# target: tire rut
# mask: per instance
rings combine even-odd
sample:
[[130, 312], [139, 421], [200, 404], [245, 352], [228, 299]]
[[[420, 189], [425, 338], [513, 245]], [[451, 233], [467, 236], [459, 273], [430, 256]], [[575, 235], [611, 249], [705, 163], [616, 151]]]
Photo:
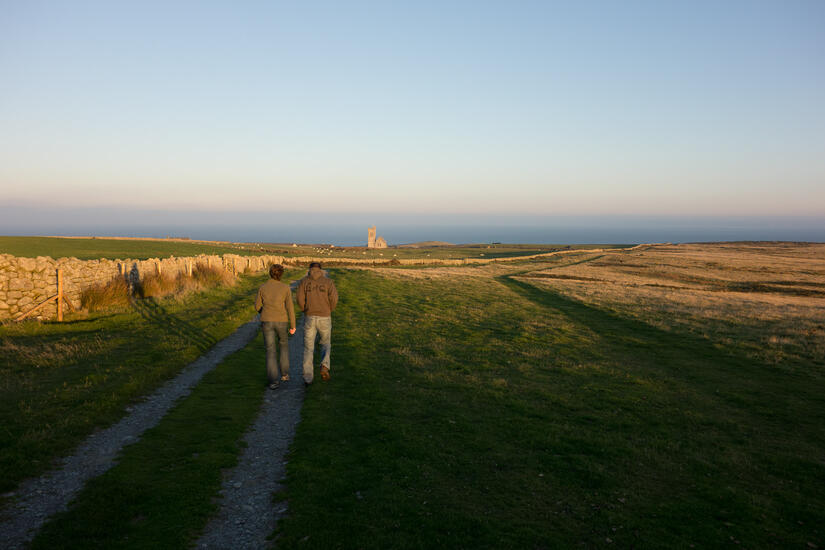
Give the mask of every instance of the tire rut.
[[208, 524], [195, 547], [205, 549], [255, 549], [271, 547], [273, 543], [267, 539], [274, 530], [278, 520], [288, 511], [286, 502], [275, 503], [272, 495], [281, 489], [286, 465], [286, 456], [300, 418], [300, 413], [305, 391], [302, 373], [303, 341], [303, 323], [299, 323], [295, 335], [290, 337], [290, 381], [282, 382], [278, 390], [268, 390], [260, 414], [244, 437], [246, 446], [236, 467], [225, 475], [221, 491], [221, 502], [219, 511]]
[[124, 446], [136, 442], [143, 433], [157, 424], [180, 398], [188, 395], [205, 374], [213, 369], [227, 357], [246, 346], [255, 336], [260, 328], [257, 318], [240, 326], [234, 333], [217, 343], [206, 353], [188, 365], [174, 378], [170, 380], [139, 403], [127, 409], [128, 414], [112, 426], [94, 433], [79, 446], [72, 455], [64, 458], [60, 466], [40, 476], [22, 482], [14, 492], [13, 499], [0, 513], [0, 547], [11, 550], [25, 547], [34, 537], [42, 525], [52, 516], [67, 509], [69, 503], [81, 490], [87, 481], [102, 474], [116, 464], [117, 455]]

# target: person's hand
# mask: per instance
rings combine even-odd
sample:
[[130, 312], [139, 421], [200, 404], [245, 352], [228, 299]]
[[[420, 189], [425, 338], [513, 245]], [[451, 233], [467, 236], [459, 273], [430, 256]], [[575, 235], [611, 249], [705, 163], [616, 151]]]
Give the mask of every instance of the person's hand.
[[294, 335], [296, 331], [296, 329], [294, 328], [290, 328], [289, 330], [289, 334], [292, 335]]

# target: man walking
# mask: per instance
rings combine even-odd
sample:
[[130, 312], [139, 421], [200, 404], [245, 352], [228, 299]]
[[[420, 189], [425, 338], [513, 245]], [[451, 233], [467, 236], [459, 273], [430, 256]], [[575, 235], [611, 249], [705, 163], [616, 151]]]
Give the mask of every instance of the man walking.
[[276, 333], [280, 349], [280, 381], [289, 381], [289, 355], [287, 329], [290, 334], [295, 334], [296, 325], [291, 288], [280, 280], [285, 269], [279, 264], [271, 265], [269, 272], [271, 279], [265, 283], [259, 288], [255, 303], [255, 309], [260, 313], [261, 325], [266, 348], [266, 363], [269, 387], [274, 390], [279, 387], [279, 363], [276, 352]]
[[331, 325], [331, 314], [337, 305], [338, 295], [334, 282], [326, 276], [318, 262], [312, 262], [309, 267], [309, 273], [300, 281], [297, 291], [297, 297], [298, 305], [304, 313], [304, 341], [303, 372], [304, 380], [307, 385], [313, 383], [314, 373], [313, 359], [316, 337], [316, 333], [320, 336], [321, 354], [321, 367], [320, 372], [322, 380], [326, 381], [330, 379]]

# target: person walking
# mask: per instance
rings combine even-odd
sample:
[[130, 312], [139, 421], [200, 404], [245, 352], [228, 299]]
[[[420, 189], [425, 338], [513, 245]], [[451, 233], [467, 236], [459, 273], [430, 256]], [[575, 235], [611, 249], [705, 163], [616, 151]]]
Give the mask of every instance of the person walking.
[[[280, 381], [289, 381], [289, 359], [288, 338], [287, 331], [291, 336], [296, 330], [296, 325], [291, 288], [280, 280], [285, 268], [279, 264], [274, 264], [269, 268], [270, 279], [259, 288], [255, 302], [255, 309], [260, 313], [261, 327], [263, 333], [266, 349], [266, 364], [269, 388], [274, 390], [278, 388]], [[280, 363], [277, 358], [276, 335], [280, 352]]]
[[322, 271], [320, 262], [311, 262], [309, 268], [309, 273], [300, 281], [297, 291], [297, 297], [298, 305], [304, 313], [304, 339], [303, 372], [304, 382], [308, 385], [312, 383], [314, 378], [314, 367], [313, 362], [316, 334], [320, 337], [321, 354], [320, 373], [322, 380], [326, 381], [330, 379], [331, 327], [331, 314], [335, 309], [338, 299], [338, 295], [335, 283]]

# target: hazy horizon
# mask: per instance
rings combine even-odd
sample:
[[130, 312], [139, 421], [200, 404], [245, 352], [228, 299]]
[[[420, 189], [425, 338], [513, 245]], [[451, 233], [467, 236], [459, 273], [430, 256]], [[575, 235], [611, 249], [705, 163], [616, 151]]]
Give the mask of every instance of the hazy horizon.
[[502, 242], [532, 244], [633, 244], [643, 242], [681, 242], [751, 240], [776, 240], [825, 242], [825, 217], [813, 216], [621, 216], [612, 215], [570, 216], [434, 214], [371, 213], [267, 212], [189, 211], [114, 208], [98, 209], [0, 207], [0, 235], [106, 236], [163, 238], [168, 237], [245, 242], [279, 242], [324, 243], [339, 245], [364, 245], [367, 226], [376, 225], [379, 234], [392, 245], [432, 240], [460, 243]]

